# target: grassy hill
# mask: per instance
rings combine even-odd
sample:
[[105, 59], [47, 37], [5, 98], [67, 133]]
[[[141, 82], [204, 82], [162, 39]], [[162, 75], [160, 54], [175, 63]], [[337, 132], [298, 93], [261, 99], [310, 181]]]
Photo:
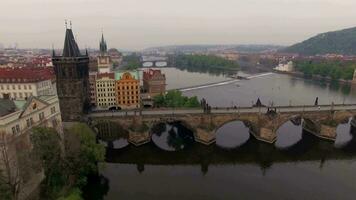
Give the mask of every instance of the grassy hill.
[[348, 55], [356, 55], [356, 27], [352, 28], [342, 30], [324, 33], [316, 35], [316, 36], [302, 42], [280, 50], [282, 52], [294, 53], [298, 53], [304, 55], [308, 55], [325, 54], [332, 53]]

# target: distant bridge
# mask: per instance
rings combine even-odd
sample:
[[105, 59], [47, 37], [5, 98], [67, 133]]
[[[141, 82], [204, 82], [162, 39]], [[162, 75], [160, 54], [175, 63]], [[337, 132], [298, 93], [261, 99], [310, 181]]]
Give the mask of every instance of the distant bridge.
[[[337, 105], [303, 106], [281, 106], [271, 109], [264, 107], [223, 108], [212, 109], [210, 113], [206, 113], [201, 109], [159, 109], [130, 111], [108, 112], [102, 112], [92, 113], [88, 115], [92, 120], [92, 125], [96, 127], [101, 134], [110, 134], [107, 127], [105, 129], [105, 123], [114, 123], [122, 130], [127, 133], [128, 141], [136, 145], [140, 145], [149, 142], [151, 137], [151, 128], [155, 125], [161, 123], [181, 122], [186, 127], [193, 131], [195, 140], [198, 142], [209, 145], [215, 142], [216, 134], [217, 129], [229, 122], [234, 121], [243, 121], [249, 128], [251, 134], [257, 139], [269, 143], [275, 142], [278, 128], [290, 120], [303, 122], [303, 129], [320, 138], [333, 141], [336, 139], [336, 129], [339, 124], [347, 122], [352, 117], [356, 116], [356, 104], [339, 104]], [[104, 127], [99, 125], [104, 123]]]
[[168, 65], [168, 58], [160, 56], [142, 56], [141, 61], [142, 68], [143, 67], [167, 67]]

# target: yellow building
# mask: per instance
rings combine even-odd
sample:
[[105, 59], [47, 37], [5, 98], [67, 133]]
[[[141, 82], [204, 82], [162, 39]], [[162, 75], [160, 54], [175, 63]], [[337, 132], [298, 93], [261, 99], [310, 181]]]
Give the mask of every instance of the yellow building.
[[115, 74], [116, 86], [116, 105], [122, 109], [131, 109], [140, 108], [141, 103], [140, 94], [140, 85], [139, 72], [137, 71], [130, 71], [125, 72], [116, 72]]
[[115, 81], [114, 77], [115, 77], [114, 73], [100, 73], [102, 74], [97, 74], [96, 81], [96, 103], [97, 107], [102, 108], [107, 108], [116, 107], [116, 98]]

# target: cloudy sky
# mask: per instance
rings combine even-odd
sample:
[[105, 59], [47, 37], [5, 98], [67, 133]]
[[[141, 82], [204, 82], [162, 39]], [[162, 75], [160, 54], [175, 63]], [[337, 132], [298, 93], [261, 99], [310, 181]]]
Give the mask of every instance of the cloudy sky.
[[276, 44], [287, 45], [295, 43], [321, 32], [341, 29], [356, 26], [356, 0], [0, 0], [0, 42], [6, 46], [17, 42], [20, 47], [49, 48], [53, 45], [57, 48], [62, 48], [64, 36], [64, 19], [70, 19], [73, 23], [73, 30], [77, 38], [80, 47], [97, 47], [102, 28], [109, 46], [124, 49], [140, 49], [152, 46], [190, 44]]

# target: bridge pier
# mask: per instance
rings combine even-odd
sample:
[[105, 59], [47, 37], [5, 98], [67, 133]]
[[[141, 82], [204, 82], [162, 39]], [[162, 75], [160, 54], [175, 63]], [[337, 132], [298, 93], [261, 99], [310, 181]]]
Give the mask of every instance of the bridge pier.
[[140, 146], [144, 144], [149, 143], [151, 140], [151, 134], [150, 136], [149, 132], [145, 132], [141, 133], [139, 132], [135, 132], [129, 131], [129, 135], [128, 142], [136, 146]]
[[264, 142], [269, 143], [271, 144], [275, 142], [277, 138], [276, 132], [271, 129], [265, 128], [263, 127], [258, 130], [258, 133], [250, 128], [250, 134], [256, 138], [258, 140]]
[[210, 131], [206, 131], [206, 130], [200, 128], [196, 128], [194, 131], [194, 135], [195, 141], [203, 144], [208, 145], [215, 143], [216, 140], [215, 131], [214, 132]]
[[317, 137], [323, 139], [331, 141], [335, 141], [336, 139], [336, 133], [337, 125], [333, 125], [320, 123], [316, 124], [310, 124], [310, 122], [303, 121], [303, 129]]

